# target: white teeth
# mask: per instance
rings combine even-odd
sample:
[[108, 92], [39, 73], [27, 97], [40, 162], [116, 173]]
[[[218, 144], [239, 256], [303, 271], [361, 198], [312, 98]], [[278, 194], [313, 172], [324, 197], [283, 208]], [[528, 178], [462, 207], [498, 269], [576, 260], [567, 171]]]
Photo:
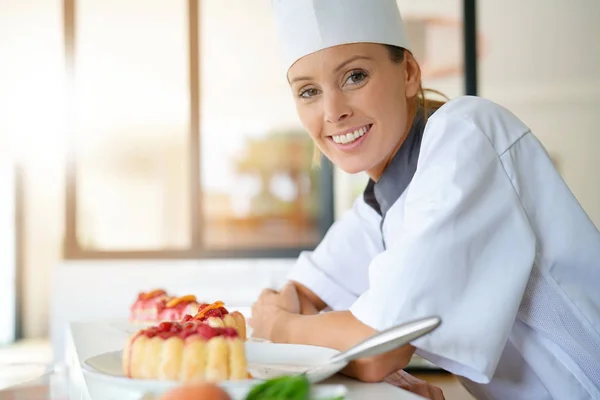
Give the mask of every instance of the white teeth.
[[352, 133], [348, 133], [343, 135], [339, 135], [333, 136], [334, 143], [335, 142], [344, 144], [352, 142], [362, 136], [367, 132], [368, 128], [367, 127], [363, 127], [361, 128], [356, 130]]

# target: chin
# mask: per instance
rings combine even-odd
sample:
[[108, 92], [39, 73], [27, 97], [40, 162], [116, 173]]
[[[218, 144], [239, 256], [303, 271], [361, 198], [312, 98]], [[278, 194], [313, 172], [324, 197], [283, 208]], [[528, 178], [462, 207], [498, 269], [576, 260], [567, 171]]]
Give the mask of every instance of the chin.
[[348, 162], [349, 160], [348, 159], [345, 163], [344, 161], [336, 160], [338, 162], [333, 162], [336, 166], [345, 172], [349, 174], [355, 174], [367, 171], [369, 169], [368, 165], [362, 162]]
[[366, 152], [356, 153], [351, 155], [336, 153], [333, 154], [329, 153], [325, 153], [326, 156], [336, 167], [349, 174], [355, 174], [368, 171], [378, 164], [374, 157]]
[[349, 174], [357, 174], [366, 171], [366, 169], [362, 168], [348, 168], [340, 167], [343, 171]]

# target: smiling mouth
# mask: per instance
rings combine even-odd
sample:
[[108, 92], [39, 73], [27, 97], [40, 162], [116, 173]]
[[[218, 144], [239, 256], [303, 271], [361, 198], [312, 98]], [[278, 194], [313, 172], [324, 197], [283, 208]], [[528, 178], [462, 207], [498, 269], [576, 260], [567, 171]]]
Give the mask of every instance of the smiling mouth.
[[371, 128], [372, 124], [368, 124], [354, 130], [354, 132], [349, 132], [344, 134], [331, 136], [331, 140], [337, 143], [342, 144], [349, 144], [354, 142], [359, 139], [367, 133]]
[[351, 132], [344, 134], [337, 135], [331, 136], [332, 140], [336, 143], [341, 144], [348, 144], [353, 142], [357, 140], [368, 132], [373, 124], [368, 124], [361, 127]]

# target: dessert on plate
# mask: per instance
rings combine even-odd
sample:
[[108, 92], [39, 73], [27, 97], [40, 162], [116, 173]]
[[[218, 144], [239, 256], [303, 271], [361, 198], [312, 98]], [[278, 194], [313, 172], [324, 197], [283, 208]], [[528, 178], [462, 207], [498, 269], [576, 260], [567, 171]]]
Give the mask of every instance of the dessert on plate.
[[140, 330], [129, 338], [123, 352], [123, 369], [125, 376], [130, 378], [145, 379], [170, 380], [185, 382], [215, 382], [227, 380], [239, 380], [248, 378], [247, 363], [245, 352], [244, 342], [235, 328], [231, 327], [214, 327], [205, 321], [191, 319], [186, 322], [163, 322], [158, 325]]
[[227, 327], [236, 329], [241, 339], [245, 341], [246, 339], [246, 321], [244, 315], [237, 311], [230, 312], [224, 307], [224, 303], [220, 301], [217, 301], [211, 304], [201, 304], [198, 309], [198, 312], [194, 315], [185, 315], [181, 322], [195, 321], [204, 322], [213, 327], [218, 327], [225, 328]]
[[198, 311], [200, 305], [194, 295], [187, 295], [179, 297], [169, 296], [165, 290], [159, 289], [140, 293], [130, 309], [130, 322], [136, 324], [143, 324], [150, 325], [165, 321], [176, 321], [181, 320], [186, 314], [195, 315]]

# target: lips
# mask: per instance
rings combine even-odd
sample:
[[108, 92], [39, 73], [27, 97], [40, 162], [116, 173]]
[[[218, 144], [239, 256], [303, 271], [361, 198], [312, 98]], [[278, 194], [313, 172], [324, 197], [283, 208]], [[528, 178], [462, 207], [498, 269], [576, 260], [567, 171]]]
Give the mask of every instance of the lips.
[[332, 140], [337, 143], [344, 144], [351, 143], [355, 141], [364, 135], [369, 129], [371, 125], [369, 124], [363, 126], [357, 127], [335, 135], [331, 136]]

